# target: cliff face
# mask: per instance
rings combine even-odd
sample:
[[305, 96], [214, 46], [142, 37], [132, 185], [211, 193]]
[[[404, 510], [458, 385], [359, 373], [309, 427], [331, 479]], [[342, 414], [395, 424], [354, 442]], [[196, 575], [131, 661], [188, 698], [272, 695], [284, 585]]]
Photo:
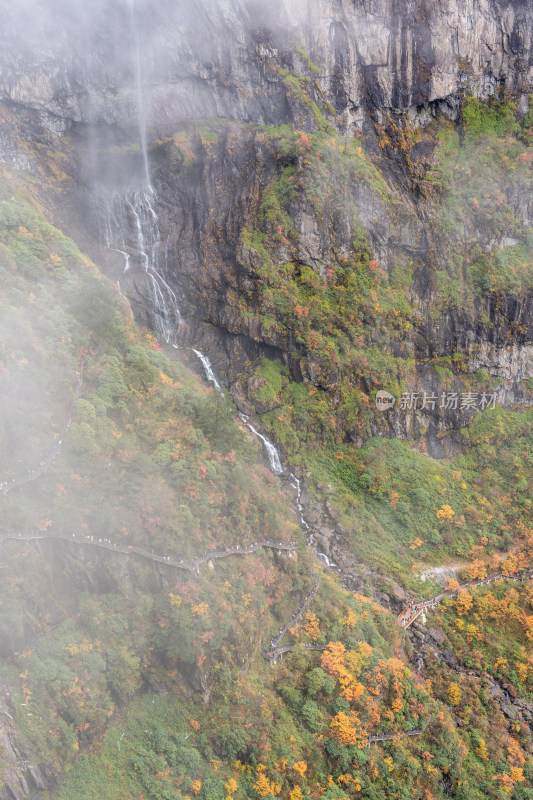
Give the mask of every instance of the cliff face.
[[[479, 294], [450, 303], [440, 290], [436, 276], [446, 273], [450, 253], [455, 246], [469, 250], [479, 246], [482, 253], [503, 252], [499, 242], [490, 244], [493, 232], [487, 219], [479, 219], [466, 247], [459, 236], [445, 236], [439, 219], [439, 197], [433, 203], [392, 181], [385, 197], [370, 180], [362, 180], [351, 187], [348, 196], [334, 207], [320, 206], [303, 192], [289, 203], [287, 225], [293, 227], [289, 240], [279, 236], [277, 223], [266, 222], [266, 237], [262, 240], [276, 269], [288, 264], [310, 267], [314, 273], [323, 277], [338, 253], [348, 253], [362, 225], [373, 253], [389, 276], [399, 267], [407, 273], [417, 265], [408, 294], [412, 310], [412, 327], [386, 346], [377, 320], [366, 345], [383, 347], [404, 363], [410, 358], [415, 368], [407, 378], [406, 390], [442, 397], [444, 391], [488, 390], [468, 385], [469, 377], [481, 370], [500, 380], [497, 402], [507, 408], [530, 406], [532, 397], [524, 382], [532, 377], [533, 308], [531, 295]], [[184, 318], [183, 345], [192, 343], [209, 353], [219, 377], [231, 383], [240, 380], [246, 361], [263, 354], [286, 362], [294, 379], [307, 381], [335, 395], [340, 371], [305, 352], [287, 315], [284, 325], [273, 325], [268, 313], [274, 313], [263, 285], [272, 279], [264, 274], [264, 251], [245, 235], [264, 224], [266, 194], [286, 167], [287, 159], [281, 157], [269, 132], [236, 124], [222, 125], [209, 131], [189, 131], [164, 143], [153, 152], [154, 174], [158, 182], [160, 221], [168, 250], [169, 273], [179, 289]], [[438, 406], [406, 415], [400, 408], [372, 422], [371, 432], [416, 439], [431, 455], [442, 456], [462, 447], [463, 438], [455, 433], [465, 424], [464, 412], [441, 411]], [[514, 202], [515, 186], [505, 196], [519, 226], [527, 226], [528, 218]], [[429, 170], [437, 161], [433, 145], [420, 160]], [[143, 315], [144, 299], [130, 286], [138, 314]], [[434, 372], [433, 364], [453, 366], [446, 379]], [[376, 387], [363, 375], [363, 388], [371, 395]], [[241, 386], [235, 385], [236, 397], [246, 414]], [[460, 365], [447, 362], [459, 353], [463, 359]], [[420, 181], [422, 191], [430, 182]], [[329, 176], [335, 186], [338, 175]]]
[[[461, 299], [461, 286], [478, 250], [483, 257], [525, 240], [532, 220], [532, 191], [527, 179], [478, 183], [479, 193], [503, 195], [507, 218], [497, 223], [468, 206], [453, 224], [468, 223], [461, 233], [444, 232], [441, 211], [445, 194], [469, 193], [453, 179], [443, 188], [434, 120], [459, 118], [465, 95], [512, 97], [522, 121], [529, 110], [528, 92], [533, 84], [533, 11], [526, 2], [413, 0], [401, 5], [391, 0], [276, 2], [99, 2], [76, 14], [64, 0], [6, 8], [0, 63], [0, 95], [6, 109], [0, 129], [2, 160], [25, 170], [41, 171], [43, 146], [68, 153], [62, 164], [47, 165], [55, 180], [59, 168], [68, 174], [69, 200], [58, 212], [87, 202], [97, 175], [109, 197], [118, 185], [129, 186], [140, 159], [125, 155], [147, 133], [160, 237], [166, 247], [160, 270], [177, 295], [185, 322], [181, 344], [202, 346], [230, 384], [240, 376], [247, 361], [260, 355], [277, 356], [290, 366], [291, 375], [335, 394], [340, 372], [303, 352], [290, 325], [271, 325], [261, 285], [263, 256], [243, 233], [263, 227], [272, 263], [306, 265], [323, 278], [332, 259], [349, 252], [362, 227], [372, 253], [390, 277], [396, 267], [413, 276], [406, 295], [413, 310], [409, 332], [387, 343], [376, 329], [366, 343], [414, 363], [405, 388], [442, 394], [442, 384], [428, 364], [461, 353], [466, 376], [480, 369], [502, 379], [501, 402], [507, 407], [529, 405], [530, 395], [522, 383], [531, 377], [532, 298], [495, 293]], [[259, 127], [284, 124], [313, 134], [325, 130], [339, 137], [358, 135], [375, 173], [363, 181], [359, 172], [336, 208], [318, 208], [307, 190], [292, 198], [286, 209], [292, 240], [279, 241], [279, 223], [265, 222], [265, 196], [285, 170], [306, 164], [306, 153], [280, 154], [277, 138]], [[397, 411], [373, 421], [369, 431], [413, 438], [435, 456], [451, 452], [440, 440], [464, 424], [464, 417], [425, 411], [408, 419]], [[136, 270], [122, 276], [123, 255], [109, 259], [109, 269], [133, 301], [138, 318], [158, 327], [126, 195], [120, 212], [131, 225], [123, 243]], [[74, 236], [102, 239], [102, 224], [94, 221], [94, 200], [86, 215], [71, 224]], [[211, 118], [225, 121], [205, 129], [189, 121]], [[330, 181], [332, 187], [342, 184], [343, 165]], [[363, 378], [362, 387], [369, 396], [376, 381]], [[246, 387], [234, 386], [242, 406]], [[459, 375], [455, 390], [469, 388]], [[450, 260], [458, 267], [449, 284]], [[73, 134], [74, 148], [61, 134]]]
[[[0, 371], [7, 382], [20, 371], [58, 374], [63, 380], [41, 382], [47, 394], [71, 391], [64, 377], [83, 368], [83, 393], [64, 402], [72, 410], [63, 455], [4, 499], [1, 528], [48, 530], [49, 526], [119, 539], [125, 550], [98, 555], [77, 543], [3, 544], [0, 659], [13, 667], [0, 696], [0, 800], [49, 795], [81, 745], [110, 782], [109, 762], [98, 749], [116, 706], [119, 726], [131, 697], [153, 691], [172, 710], [169, 722], [184, 746], [183, 730], [212, 731], [218, 741], [204, 751], [211, 764], [258, 762], [267, 748], [283, 691], [263, 702], [261, 670], [234, 704], [243, 709], [242, 728], [211, 693], [220, 673], [224, 703], [264, 652], [273, 631], [291, 616], [307, 583], [316, 584], [316, 562], [301, 548], [297, 557], [208, 563], [192, 579], [124, 556], [129, 542], [180, 558], [270, 537], [277, 542], [305, 527], [309, 544], [343, 576], [344, 585], [388, 604], [382, 578], [393, 578], [391, 602], [407, 604], [423, 562], [470, 557], [485, 539], [487, 556], [512, 548], [530, 521], [530, 413], [478, 414], [457, 400], [470, 395], [483, 404], [497, 389], [499, 406], [521, 413], [533, 404], [533, 106], [533, 11], [528, 0], [271, 0], [97, 0], [85, 6], [65, 0], [0, 0], [0, 142], [2, 243], [0, 247], [6, 327], [2, 351], [14, 356]], [[159, 351], [166, 340], [172, 354], [199, 370], [201, 350], [243, 414], [256, 415], [284, 458], [284, 488], [297, 492], [298, 518], [287, 512], [277, 476], [253, 468], [257, 453], [244, 438], [228, 395], [209, 390]], [[19, 202], [19, 192], [74, 238], [128, 297], [136, 320], [161, 336], [134, 333], [127, 308], [75, 248]], [[333, 580], [318, 603], [324, 642], [337, 635], [347, 593], [336, 595]], [[131, 762], [119, 747], [128, 724], [107, 740], [120, 765], [116, 795], [127, 793], [125, 776], [137, 782], [138, 745], [130, 741]], [[371, 633], [367, 608], [356, 606], [360, 630], [346, 616], [351, 644], [392, 632], [390, 655], [400, 653], [394, 620]], [[22, 381], [12, 392], [15, 422], [42, 432]], [[397, 406], [383, 413], [374, 403], [378, 388], [396, 392]], [[215, 717], [199, 717], [197, 703], [185, 705], [194, 691], [216, 706]], [[454, 794], [448, 766], [432, 796]], [[154, 700], [139, 720], [140, 734], [151, 734]], [[333, 755], [317, 771], [325, 775], [342, 763]], [[424, 459], [414, 448], [436, 458], [466, 454], [452, 462]], [[151, 779], [129, 795], [152, 793]], [[451, 722], [442, 733], [448, 761]], [[208, 777], [200, 797], [225, 796], [211, 791]], [[299, 757], [316, 762], [315, 744]], [[300, 732], [304, 715], [290, 706]], [[58, 742], [53, 760], [39, 756]], [[158, 780], [171, 774], [159, 759]], [[494, 714], [486, 713], [486, 731], [494, 729]], [[42, 740], [31, 726], [42, 721]], [[51, 441], [57, 427], [47, 417]]]
[[317, 88], [331, 101], [340, 126], [361, 125], [367, 112], [378, 113], [382, 109], [402, 110], [449, 98], [461, 89], [486, 97], [500, 84], [515, 93], [528, 92], [533, 72], [533, 11], [528, 3], [515, 0], [413, 0], [400, 4], [392, 0], [319, 0], [315, 2], [279, 0], [266, 4], [248, 0], [233, 2], [167, 2], [112, 3], [101, 0], [83, 11], [62, 0], [37, 3], [25, 1], [15, 7], [4, 2], [0, 67], [0, 95], [4, 101], [37, 109], [45, 116], [48, 126], [76, 122], [132, 125], [137, 111], [135, 92], [136, 50], [140, 51], [149, 125], [173, 124], [180, 120], [211, 117], [278, 123], [298, 116], [279, 75], [279, 67], [301, 73], [302, 63], [294, 48], [302, 47], [317, 66]]

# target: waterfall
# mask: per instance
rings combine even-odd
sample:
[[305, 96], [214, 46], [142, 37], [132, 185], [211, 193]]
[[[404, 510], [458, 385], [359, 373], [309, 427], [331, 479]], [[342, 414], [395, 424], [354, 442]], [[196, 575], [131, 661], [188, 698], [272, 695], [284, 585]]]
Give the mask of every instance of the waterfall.
[[162, 275], [166, 270], [166, 256], [161, 238], [155, 204], [156, 194], [152, 186], [138, 189], [127, 189], [122, 192], [116, 191], [110, 195], [101, 195], [97, 202], [97, 215], [101, 236], [107, 248], [124, 256], [124, 272], [128, 271], [133, 263], [144, 271], [148, 279], [149, 299], [154, 315], [154, 326], [157, 334], [167, 342], [177, 348], [179, 344], [182, 322], [176, 293]]
[[300, 524], [307, 532], [307, 540], [309, 546], [314, 546], [315, 540], [310, 528], [310, 526], [306, 520], [303, 512], [304, 510], [301, 500], [301, 482], [291, 471], [290, 476], [292, 480], [291, 486], [296, 489], [297, 495], [296, 501], [300, 519]]
[[223, 396], [222, 388], [221, 385], [216, 376], [212, 368], [211, 362], [207, 356], [200, 351], [194, 348], [191, 348], [195, 355], [198, 357], [202, 364], [204, 369], [207, 381], [212, 383], [216, 389], [220, 391]]
[[329, 568], [334, 568], [338, 566], [329, 560], [328, 556], [325, 553], [319, 552], [318, 554], [319, 556]]
[[147, 128], [142, 79], [141, 48], [139, 32], [139, 28], [136, 21], [135, 12], [135, 0], [129, 0], [130, 24], [133, 52], [133, 62], [135, 77], [136, 101], [137, 118], [141, 150], [143, 162], [144, 174], [146, 188], [152, 192], [148, 155], [147, 138]]
[[261, 440], [263, 444], [268, 457], [270, 469], [275, 474], [280, 474], [284, 471], [278, 451], [270, 440], [256, 430], [252, 424], [248, 421], [248, 417], [240, 412], [239, 413], [239, 417], [247, 426], [255, 436]]
[[[279, 454], [273, 443], [255, 429], [255, 427], [248, 422], [248, 417], [241, 413], [238, 414], [240, 418], [252, 432], [257, 437], [262, 441], [268, 457], [271, 471], [275, 474], [280, 474], [284, 471]], [[300, 524], [308, 532], [308, 545], [314, 546], [314, 538], [309, 525], [305, 519], [301, 502], [301, 486], [300, 481], [291, 471], [290, 476], [292, 480], [291, 486], [296, 489], [297, 495], [296, 501], [300, 519]], [[201, 362], [204, 369], [206, 380], [212, 384], [224, 396], [221, 385], [213, 369], [209, 358], [202, 352], [192, 347], [191, 350]], [[331, 563], [326, 555], [321, 552], [320, 556], [328, 566], [335, 567], [336, 565]]]
[[307, 530], [311, 529], [305, 518], [303, 514], [303, 507], [300, 501], [301, 495], [301, 488], [300, 481], [291, 471], [290, 476], [293, 482], [291, 486], [296, 489], [297, 493], [297, 506], [300, 516], [300, 524]]
[[[98, 192], [96, 198], [98, 223], [101, 237], [108, 249], [120, 254], [124, 260], [123, 272], [128, 272], [132, 266], [141, 267], [147, 278], [148, 290], [147, 305], [154, 315], [153, 326], [157, 335], [176, 348], [179, 346], [182, 323], [176, 292], [162, 275], [167, 275], [166, 253], [161, 238], [156, 207], [157, 194], [151, 182], [147, 135], [147, 123], [143, 87], [141, 33], [136, 14], [135, 0], [128, 0], [131, 56], [134, 78], [136, 101], [136, 118], [143, 170], [136, 183], [132, 182], [129, 186], [120, 190]], [[119, 283], [119, 292], [123, 293]]]
[[[284, 470], [281, 461], [278, 451], [272, 442], [265, 436], [256, 430], [254, 426], [249, 422], [247, 416], [239, 412], [239, 416], [242, 422], [244, 422], [254, 435], [261, 440], [267, 455], [271, 471], [275, 474], [282, 474]], [[224, 396], [221, 385], [214, 372], [209, 358], [198, 349], [190, 348], [202, 363], [207, 381], [213, 384], [216, 389]], [[298, 507], [303, 521], [302, 508], [299, 502], [300, 493], [298, 493]], [[304, 519], [303, 523], [308, 529], [309, 527]]]

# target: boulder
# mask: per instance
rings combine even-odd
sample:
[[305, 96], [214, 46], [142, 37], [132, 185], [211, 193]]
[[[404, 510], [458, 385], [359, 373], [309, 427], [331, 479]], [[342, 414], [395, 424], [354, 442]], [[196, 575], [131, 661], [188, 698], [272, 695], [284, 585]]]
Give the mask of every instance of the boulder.
[[428, 635], [437, 645], [441, 646], [446, 642], [446, 637], [444, 633], [439, 629], [434, 627], [427, 628]]
[[505, 703], [501, 703], [500, 705], [502, 712], [508, 719], [515, 720], [517, 719], [517, 712], [509, 704]]
[[408, 596], [405, 590], [395, 582], [390, 582], [388, 585], [390, 597], [399, 604], [403, 604], [408, 602]]

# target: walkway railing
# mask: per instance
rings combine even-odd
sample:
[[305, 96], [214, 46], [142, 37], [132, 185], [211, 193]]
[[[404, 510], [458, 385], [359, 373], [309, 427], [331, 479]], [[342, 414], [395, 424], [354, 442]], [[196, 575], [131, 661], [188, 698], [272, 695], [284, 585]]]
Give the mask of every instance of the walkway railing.
[[368, 745], [378, 742], [383, 741], [388, 741], [396, 739], [403, 738], [407, 736], [416, 736], [424, 734], [425, 729], [418, 728], [411, 730], [407, 731], [403, 731], [395, 733], [386, 733], [374, 735], [368, 738]]
[[[279, 647], [274, 650], [270, 650], [265, 653], [265, 657], [269, 660], [275, 660], [277, 657], [294, 650], [298, 647], [298, 643], [294, 643], [292, 644]], [[314, 651], [323, 651], [328, 649], [328, 645], [319, 645], [312, 643], [308, 643], [304, 645], [304, 649]]]
[[[278, 648], [279, 643], [288, 630], [296, 625], [311, 602], [317, 594], [320, 582], [320, 575], [318, 575], [313, 589], [300, 605], [289, 621], [279, 631], [277, 636], [271, 642], [271, 647], [263, 654], [267, 660], [272, 661], [282, 652], [288, 652], [288, 650]], [[318, 647], [314, 648], [309, 647], [308, 649], [319, 649]], [[293, 644], [288, 649], [293, 649]]]
[[163, 563], [179, 569], [191, 572], [197, 572], [200, 565], [214, 558], [224, 558], [236, 555], [246, 555], [261, 549], [273, 549], [279, 551], [294, 552], [297, 546], [295, 541], [281, 542], [270, 540], [261, 540], [247, 546], [235, 546], [227, 547], [222, 550], [205, 551], [200, 555], [188, 560], [174, 558], [170, 556], [157, 554], [143, 547], [114, 542], [103, 537], [99, 537], [82, 534], [69, 534], [52, 530], [46, 531], [33, 531], [28, 533], [12, 532], [0, 532], [0, 543], [8, 540], [23, 541], [30, 541], [42, 539], [57, 539], [78, 544], [95, 546], [117, 553], [126, 555], [135, 554], [155, 562]]
[[452, 590], [444, 590], [434, 597], [422, 602], [411, 605], [402, 611], [398, 616], [398, 622], [403, 629], [407, 629], [425, 609], [435, 607], [443, 600], [455, 596], [460, 590], [464, 590], [482, 585], [486, 585], [501, 579], [520, 581], [526, 580], [533, 575], [533, 568], [529, 568], [516, 575], [505, 575], [501, 572], [490, 575], [484, 578], [468, 582], [461, 585], [456, 589]]

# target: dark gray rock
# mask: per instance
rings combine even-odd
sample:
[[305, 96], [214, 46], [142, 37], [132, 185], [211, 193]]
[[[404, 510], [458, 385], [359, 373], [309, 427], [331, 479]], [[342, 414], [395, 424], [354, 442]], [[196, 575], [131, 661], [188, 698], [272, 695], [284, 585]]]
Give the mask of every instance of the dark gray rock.
[[394, 581], [392, 581], [387, 584], [389, 593], [391, 598], [397, 603], [401, 605], [407, 603], [408, 599], [408, 596], [406, 591]]
[[0, 57], [0, 96], [11, 102], [35, 108], [46, 118], [46, 124], [59, 130], [71, 121], [134, 126], [136, 107], [134, 52], [139, 46], [146, 86], [152, 87], [145, 101], [151, 126], [169, 125], [185, 119], [219, 117], [277, 123], [302, 114], [298, 104], [291, 100], [275, 67], [288, 67], [297, 74], [306, 72], [305, 58], [295, 53], [293, 43], [305, 49], [318, 68], [317, 85], [334, 107], [338, 118], [345, 127], [360, 124], [366, 107], [376, 113], [382, 109], [411, 110], [412, 119], [424, 122], [429, 104], [442, 102], [452, 115], [454, 105], [448, 98], [463, 90], [487, 97], [503, 82], [507, 90], [527, 93], [533, 76], [530, 62], [533, 10], [525, 0], [450, 0], [446, 4], [414, 0], [408, 11], [392, 0], [354, 0], [299, 2], [276, 0], [266, 4], [251, 0], [220, 0], [215, 4], [204, 0], [183, 0], [178, 4], [165, 0], [138, 0], [132, 18], [127, 1], [96, 0], [76, 14], [68, 0], [22, 0], [3, 9]]
[[444, 633], [439, 629], [434, 627], [431, 627], [427, 629], [428, 636], [439, 646], [441, 646], [446, 642], [446, 637]]
[[500, 707], [503, 713], [508, 719], [515, 720], [519, 717], [516, 711], [513, 707], [506, 703], [500, 703]]
[[458, 664], [456, 657], [449, 651], [445, 649], [440, 651], [440, 655], [443, 661], [450, 667], [454, 667]]

